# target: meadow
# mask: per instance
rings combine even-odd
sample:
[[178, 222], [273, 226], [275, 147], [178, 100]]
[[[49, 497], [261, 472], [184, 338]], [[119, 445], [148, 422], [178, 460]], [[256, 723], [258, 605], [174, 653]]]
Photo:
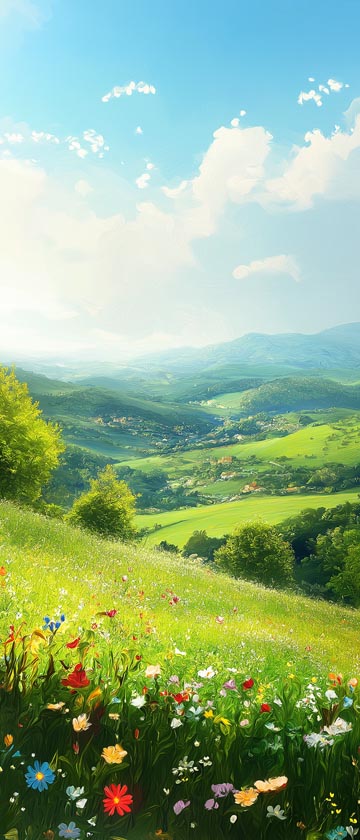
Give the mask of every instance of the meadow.
[[142, 545], [110, 542], [3, 502], [0, 506], [0, 634], [5, 655], [0, 663], [1, 790], [0, 825], [5, 837], [21, 840], [94, 837], [100, 840], [218, 838], [311, 838], [355, 836], [359, 776], [357, 758], [360, 735], [356, 676], [360, 671], [358, 612], [229, 578], [195, 562], [153, 552]]
[[209, 536], [221, 536], [232, 532], [236, 526], [242, 523], [259, 517], [272, 524], [276, 524], [298, 513], [305, 508], [330, 508], [348, 501], [353, 502], [357, 501], [359, 497], [359, 490], [350, 490], [339, 493], [329, 494], [316, 494], [285, 496], [266, 496], [259, 494], [243, 497], [240, 501], [218, 503], [160, 513], [137, 515], [136, 520], [137, 528], [148, 531], [144, 535], [144, 542], [150, 546], [157, 545], [163, 539], [182, 548], [194, 530], [206, 530]]

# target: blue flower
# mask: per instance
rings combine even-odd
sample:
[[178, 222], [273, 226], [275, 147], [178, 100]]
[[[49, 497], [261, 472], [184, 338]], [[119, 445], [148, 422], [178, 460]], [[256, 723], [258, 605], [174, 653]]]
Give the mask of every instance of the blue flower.
[[79, 838], [81, 833], [80, 829], [76, 827], [75, 823], [72, 821], [67, 825], [64, 823], [59, 824], [58, 829], [59, 827], [59, 837], [68, 838]]
[[353, 704], [353, 699], [349, 697], [345, 696], [343, 700], [343, 706], [344, 708], [348, 708], [352, 706]]
[[338, 826], [327, 833], [326, 836], [329, 840], [342, 840], [348, 836], [347, 831], [343, 826]]
[[55, 775], [47, 762], [40, 763], [37, 759], [34, 763], [34, 767], [28, 766], [27, 771], [28, 771], [25, 775], [27, 786], [35, 790], [43, 791], [48, 789], [48, 785], [53, 783], [55, 779]]
[[65, 614], [61, 614], [60, 618], [61, 622], [65, 622]]

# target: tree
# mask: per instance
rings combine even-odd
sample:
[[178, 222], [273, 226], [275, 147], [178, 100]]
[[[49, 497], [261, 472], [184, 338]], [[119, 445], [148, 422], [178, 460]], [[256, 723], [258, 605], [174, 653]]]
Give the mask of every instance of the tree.
[[133, 520], [135, 509], [135, 498], [125, 482], [118, 480], [112, 467], [108, 465], [103, 471], [99, 473], [97, 478], [90, 481], [90, 490], [82, 495], [75, 501], [71, 510], [65, 518], [69, 521], [107, 537], [113, 537], [125, 540], [129, 539], [135, 535]]
[[260, 520], [239, 526], [226, 542], [215, 554], [215, 561], [217, 565], [235, 577], [243, 578], [269, 585], [281, 585], [291, 582], [293, 577], [294, 555], [292, 548], [281, 536], [275, 528]]
[[65, 449], [61, 441], [59, 427], [44, 420], [37, 403], [33, 402], [29, 394], [27, 384], [18, 381], [14, 372], [0, 366], [0, 497], [27, 503], [32, 503], [40, 497], [42, 488], [48, 481], [52, 470], [58, 465], [60, 453]]
[[226, 538], [210, 538], [205, 530], [195, 530], [186, 543], [183, 548], [183, 552], [184, 556], [189, 556], [193, 554], [197, 554], [200, 557], [207, 560], [212, 561], [214, 558], [215, 551], [225, 544]]
[[316, 583], [320, 582], [324, 588], [330, 592], [331, 596], [343, 600], [356, 606], [360, 605], [360, 527], [347, 528], [337, 527], [324, 535], [319, 535], [316, 541], [314, 554], [310, 557], [308, 563], [305, 567], [307, 574], [306, 581], [308, 578], [311, 571]]

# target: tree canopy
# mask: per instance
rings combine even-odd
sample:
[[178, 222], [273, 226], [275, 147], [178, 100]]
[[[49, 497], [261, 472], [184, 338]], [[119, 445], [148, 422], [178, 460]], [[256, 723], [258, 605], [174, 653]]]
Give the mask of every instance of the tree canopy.
[[276, 529], [265, 522], [259, 520], [254, 522], [250, 522], [238, 527], [225, 543], [215, 554], [215, 562], [227, 572], [235, 577], [242, 578], [270, 585], [281, 585], [291, 582], [293, 577], [294, 555], [292, 548], [281, 536]]
[[63, 447], [58, 426], [43, 419], [38, 403], [34, 403], [29, 394], [27, 385], [18, 381], [14, 372], [0, 366], [0, 497], [28, 503], [32, 503], [40, 497], [42, 488], [49, 479], [51, 472], [58, 464]]
[[69, 521], [105, 536], [126, 540], [134, 536], [135, 532], [133, 521], [135, 509], [135, 498], [125, 482], [119, 481], [113, 468], [109, 464], [98, 476], [90, 482], [90, 490], [79, 497], [74, 503], [66, 518]]

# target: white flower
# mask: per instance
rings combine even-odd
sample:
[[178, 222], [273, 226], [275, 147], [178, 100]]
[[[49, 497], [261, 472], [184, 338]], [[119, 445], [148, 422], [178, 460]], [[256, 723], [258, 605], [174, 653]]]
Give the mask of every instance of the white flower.
[[201, 670], [198, 671], [198, 675], [202, 678], [209, 679], [213, 678], [216, 674], [217, 672], [211, 667], [213, 666], [209, 666], [208, 668]]
[[230, 816], [230, 822], [231, 824], [235, 824], [237, 820], [237, 816], [238, 815], [234, 814]]
[[344, 720], [342, 718], [338, 717], [334, 723], [329, 726], [325, 726], [323, 731], [329, 734], [334, 736], [346, 733], [352, 729], [352, 724], [348, 723]]
[[332, 689], [330, 689], [325, 692], [325, 696], [329, 701], [338, 699], [336, 692]]
[[144, 695], [136, 695], [131, 701], [131, 705], [135, 706], [137, 708], [141, 708], [145, 705], [146, 701], [146, 699]]
[[85, 798], [81, 798], [83, 799], [79, 799], [76, 803], [76, 807], [82, 809], [84, 808], [87, 802], [87, 799]]
[[345, 827], [348, 834], [351, 838], [355, 837], [358, 834], [359, 830], [359, 829], [351, 825]]
[[173, 729], [175, 729], [183, 725], [180, 719], [175, 717], [171, 720], [170, 727]]
[[187, 655], [186, 652], [179, 650], [176, 646], [174, 653], [178, 656], [185, 656]]
[[286, 816], [284, 814], [284, 810], [281, 809], [280, 805], [276, 805], [275, 807], [271, 806], [267, 806], [267, 816], [268, 818], [275, 817], [279, 819], [280, 820], [286, 820]]
[[312, 733], [304, 736], [304, 742], [310, 747], [314, 747], [319, 746], [320, 750], [326, 747], [326, 746], [330, 746], [334, 743], [334, 739], [328, 737], [321, 732], [319, 733]]

